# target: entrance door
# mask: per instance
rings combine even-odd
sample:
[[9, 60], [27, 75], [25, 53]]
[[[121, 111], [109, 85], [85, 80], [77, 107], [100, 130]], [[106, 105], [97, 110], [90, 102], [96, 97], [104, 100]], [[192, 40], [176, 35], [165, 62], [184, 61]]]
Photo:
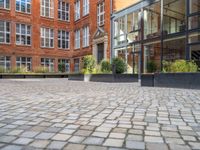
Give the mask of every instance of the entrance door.
[[97, 50], [98, 48], [97, 55], [97, 62], [100, 63], [104, 58], [104, 43], [101, 43], [97, 45]]

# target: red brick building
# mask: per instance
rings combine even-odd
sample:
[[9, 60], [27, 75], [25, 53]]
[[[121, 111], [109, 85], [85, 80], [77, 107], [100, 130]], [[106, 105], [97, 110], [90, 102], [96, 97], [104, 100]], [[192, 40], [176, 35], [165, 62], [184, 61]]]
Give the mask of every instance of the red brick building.
[[59, 63], [65, 63], [65, 68], [66, 72], [78, 72], [80, 67], [80, 62], [82, 57], [89, 54], [93, 54], [99, 63], [103, 59], [110, 59], [110, 23], [111, 9], [118, 10], [134, 2], [131, 0], [125, 0], [130, 2], [124, 3], [118, 0], [39, 0], [2, 0], [0, 3], [0, 67], [9, 70], [19, 67], [25, 67], [29, 71], [35, 71], [40, 66], [47, 68], [50, 72], [53, 71], [57, 72]]

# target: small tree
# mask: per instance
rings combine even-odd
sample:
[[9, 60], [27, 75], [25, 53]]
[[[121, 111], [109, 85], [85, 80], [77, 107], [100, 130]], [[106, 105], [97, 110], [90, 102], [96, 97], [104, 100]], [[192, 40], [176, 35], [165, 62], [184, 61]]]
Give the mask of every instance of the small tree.
[[82, 65], [83, 73], [86, 74], [94, 73], [96, 65], [96, 61], [94, 57], [92, 55], [88, 55], [84, 57], [83, 58]]
[[127, 66], [123, 59], [121, 58], [114, 58], [112, 61], [112, 65], [115, 65], [116, 71], [117, 74], [121, 74], [125, 72], [127, 68]]
[[105, 60], [104, 59], [101, 63], [101, 72], [106, 73], [110, 73], [112, 68], [110, 62]]

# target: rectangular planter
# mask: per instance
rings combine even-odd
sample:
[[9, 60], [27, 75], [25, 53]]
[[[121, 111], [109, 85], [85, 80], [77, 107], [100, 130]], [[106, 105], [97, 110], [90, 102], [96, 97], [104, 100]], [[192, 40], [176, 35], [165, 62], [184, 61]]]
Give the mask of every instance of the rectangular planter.
[[16, 74], [6, 73], [2, 73], [4, 74], [0, 74], [0, 78], [3, 79], [17, 79], [32, 78], [68, 78], [68, 74], [56, 73], [55, 74], [51, 73], [47, 74], [49, 73], [39, 74]]
[[154, 87], [154, 74], [142, 74], [141, 77], [141, 86]]
[[81, 81], [90, 82], [88, 81], [93, 82], [138, 82], [138, 75], [134, 74], [136, 75], [130, 74], [115, 74], [117, 75], [109, 74], [89, 74], [85, 75], [81, 74], [70, 74], [68, 79], [71, 80]]
[[157, 87], [163, 87], [176, 88], [193, 89], [200, 89], [200, 73], [156, 73], [154, 79], [154, 86]]
[[84, 81], [84, 75], [82, 74], [69, 74], [68, 76], [68, 80], [80, 81]]

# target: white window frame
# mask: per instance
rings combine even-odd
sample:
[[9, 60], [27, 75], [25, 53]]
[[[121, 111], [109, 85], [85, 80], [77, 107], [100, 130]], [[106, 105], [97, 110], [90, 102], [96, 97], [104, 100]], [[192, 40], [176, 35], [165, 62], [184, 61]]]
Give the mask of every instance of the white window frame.
[[[102, 2], [98, 4], [97, 7], [97, 22], [98, 26], [101, 26], [105, 24], [105, 2]], [[102, 12], [101, 10], [101, 6], [103, 10]], [[101, 17], [103, 17], [103, 20], [101, 20]]]
[[79, 30], [75, 30], [75, 49], [80, 49], [80, 28]]
[[[2, 62], [3, 66], [0, 65], [1, 68], [2, 66], [4, 69], [4, 71], [9, 71], [11, 68], [11, 57], [9, 56], [0, 56], [1, 59], [2, 57], [3, 58], [3, 62], [0, 58], [0, 64], [1, 64]], [[7, 64], [9, 64], [9, 68], [8, 69]], [[9, 60], [6, 59], [9, 58]]]
[[[58, 62], [60, 64], [65, 64], [65, 72], [69, 73], [70, 71], [70, 60], [68, 59], [59, 59]], [[69, 69], [66, 69], [67, 68]]]
[[[78, 73], [80, 71], [80, 59], [78, 58], [77, 59], [74, 59], [74, 72]], [[78, 61], [76, 62], [76, 61]], [[77, 63], [78, 62], [78, 63]], [[77, 70], [76, 70], [77, 69]]]
[[83, 44], [83, 47], [88, 47], [89, 45], [89, 36], [90, 38], [89, 30], [89, 26], [85, 26], [82, 30], [83, 30], [83, 42], [82, 40]]
[[[31, 26], [29, 25], [24, 24], [16, 23], [16, 45], [23, 45], [30, 46], [32, 41], [31, 40]], [[26, 26], [25, 27], [25, 31], [24, 32], [26, 33], [22, 33], [22, 25]], [[22, 41], [22, 36], [25, 36], [25, 45]], [[20, 40], [18, 44], [17, 37], [17, 36], [21, 37], [19, 38]], [[17, 32], [17, 25], [19, 25], [19, 32]], [[28, 44], [27, 40], [28, 42], [28, 40], [28, 36], [30, 39], [30, 44]], [[30, 28], [30, 31], [28, 31], [28, 28]]]
[[[10, 10], [10, 0], [3, 0], [3, 7], [0, 7], [0, 9], [5, 9]], [[7, 1], [8, 3], [8, 8], [7, 5]]]
[[76, 0], [75, 3], [75, 21], [79, 20], [80, 18], [80, 0]]
[[[54, 48], [54, 30], [50, 28], [41, 27], [40, 31], [41, 33], [40, 32], [40, 37], [41, 47], [44, 48]], [[52, 44], [53, 44], [51, 47], [51, 41], [52, 39]], [[47, 44], [47, 39], [49, 41]], [[48, 35], [47, 37], [45, 36]], [[42, 40], [43, 39], [45, 40]]]
[[[45, 58], [41, 58], [41, 65], [45, 68], [43, 69], [47, 68], [49, 72], [54, 72], [54, 65], [55, 60], [52, 58]], [[42, 63], [42, 59], [45, 61], [43, 62]], [[48, 60], [48, 64], [46, 63]], [[52, 66], [53, 68], [51, 68]], [[48, 66], [47, 67], [47, 65], [48, 65]]]
[[89, 0], [83, 0], [83, 16], [85, 16], [85, 15], [89, 14]]
[[[2, 31], [0, 31], [0, 33], [3, 33], [4, 37], [3, 36], [4, 40], [3, 42], [0, 42], [0, 44], [10, 44], [11, 40], [11, 23], [6, 21], [0, 20], [0, 22], [3, 22], [4, 28], [4, 30]], [[7, 22], [9, 25], [9, 31], [7, 31]], [[7, 42], [7, 35], [9, 35], [9, 42]]]
[[[58, 15], [58, 18], [60, 20], [66, 21], [69, 22], [70, 20], [70, 7], [69, 3], [65, 2], [61, 0], [59, 0], [58, 3], [58, 13], [59, 15], [60, 12], [60, 16]], [[63, 8], [63, 3], [65, 6], [64, 5], [65, 10], [61, 9]], [[64, 18], [66, 19], [63, 19], [63, 12], [65, 17]]]
[[[43, 17], [52, 18], [54, 18], [54, 0], [45, 0], [40, 0], [40, 5], [41, 3], [40, 7], [41, 7], [40, 11], [40, 15]], [[46, 10], [48, 10], [48, 15], [46, 11]], [[46, 5], [46, 4], [50, 4], [47, 6]], [[46, 1], [47, 1], [49, 2], [47, 3]]]
[[[25, 66], [23, 66], [27, 69], [25, 71], [27, 72], [32, 70], [32, 58], [30, 57], [21, 57], [16, 57], [16, 65], [17, 67], [19, 63], [19, 68], [22, 68], [22, 64], [25, 63]], [[28, 70], [28, 63], [30, 66], [30, 70]], [[23, 58], [25, 58], [25, 61], [22, 61]], [[27, 60], [30, 59], [30, 61]], [[18, 58], [19, 58], [19, 62], [18, 59]]]
[[[24, 0], [25, 2], [24, 1], [25, 5], [24, 3], [25, 7], [25, 11], [22, 11], [22, 0], [16, 0], [16, 1], [15, 5], [16, 7], [15, 6], [17, 13], [18, 12], [21, 12], [31, 14], [31, 0]], [[19, 10], [17, 10], [17, 5], [17, 1], [19, 4]], [[30, 13], [27, 8], [28, 8], [28, 4], [30, 7]]]
[[[62, 30], [58, 30], [58, 44], [60, 43], [60, 47], [59, 44], [58, 47], [60, 49], [69, 49], [70, 47], [70, 33], [68, 31]], [[65, 47], [62, 47], [63, 44], [61, 43], [65, 42]], [[60, 31], [60, 35], [59, 37], [59, 33]], [[64, 36], [63, 34], [64, 32]], [[68, 48], [67, 46], [68, 44]]]

